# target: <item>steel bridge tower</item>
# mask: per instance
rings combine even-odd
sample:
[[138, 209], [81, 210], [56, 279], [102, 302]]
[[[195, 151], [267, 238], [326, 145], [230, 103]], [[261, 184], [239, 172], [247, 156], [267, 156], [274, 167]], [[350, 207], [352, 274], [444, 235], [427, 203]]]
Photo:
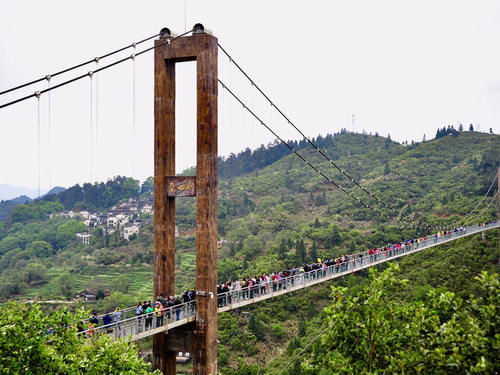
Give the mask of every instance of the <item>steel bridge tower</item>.
[[[218, 47], [217, 38], [205, 32], [203, 25], [195, 24], [193, 31], [193, 35], [174, 39], [168, 29], [163, 29], [159, 39], [155, 41], [154, 166], [154, 292], [155, 299], [161, 294], [167, 297], [174, 294], [175, 272], [175, 197], [196, 196], [196, 315], [195, 322], [189, 325], [157, 334], [153, 338], [153, 367], [160, 370], [165, 374], [176, 374], [176, 352], [180, 351], [193, 353], [193, 366], [195, 375], [217, 375], [217, 231], [218, 227], [217, 206], [218, 173], [217, 162], [217, 131], [218, 67], [217, 63]], [[196, 61], [197, 89], [197, 144], [196, 177], [175, 176], [175, 65], [187, 61]]]

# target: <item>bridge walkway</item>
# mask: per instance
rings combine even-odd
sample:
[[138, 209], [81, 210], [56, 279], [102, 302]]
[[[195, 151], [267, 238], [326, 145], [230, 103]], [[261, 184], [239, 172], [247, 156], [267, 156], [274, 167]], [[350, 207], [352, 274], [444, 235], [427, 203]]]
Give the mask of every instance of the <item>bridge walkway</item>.
[[[436, 239], [432, 236], [420, 243], [402, 245], [400, 249], [384, 250], [379, 254], [371, 255], [367, 252], [359, 253], [354, 257], [348, 256], [349, 261], [339, 265], [333, 265], [325, 268], [303, 273], [299, 273], [275, 282], [271, 281], [251, 288], [245, 288], [209, 297], [218, 299], [218, 313], [225, 312], [296, 291], [356, 272], [383, 263], [425, 250], [458, 239], [500, 227], [500, 222], [478, 226], [468, 227], [464, 229]], [[165, 310], [163, 317], [152, 314], [135, 316], [135, 306], [122, 310], [126, 317], [118, 323], [113, 323], [107, 326], [101, 326], [80, 332], [80, 334], [91, 335], [101, 332], [106, 333], [116, 338], [129, 338], [133, 341], [142, 339], [184, 325], [195, 320], [196, 312], [194, 301], [171, 307]]]

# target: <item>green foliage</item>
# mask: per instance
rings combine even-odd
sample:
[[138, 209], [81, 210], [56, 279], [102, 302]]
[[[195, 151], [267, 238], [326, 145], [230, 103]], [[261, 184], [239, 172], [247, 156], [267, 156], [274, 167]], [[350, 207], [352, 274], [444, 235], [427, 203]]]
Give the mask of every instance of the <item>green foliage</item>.
[[35, 202], [17, 205], [13, 209], [10, 215], [10, 221], [13, 223], [22, 223], [27, 222], [34, 219], [42, 219], [46, 218], [49, 214], [62, 211], [63, 207], [61, 203], [57, 202], [53, 202], [35, 201]]
[[33, 241], [32, 243], [28, 245], [27, 250], [30, 255], [34, 257], [43, 258], [47, 258], [53, 254], [53, 249], [51, 245], [45, 241]]
[[393, 373], [448, 373], [452, 368], [454, 373], [492, 373], [500, 364], [498, 353], [498, 337], [500, 330], [500, 285], [497, 275], [481, 274], [477, 279], [481, 293], [479, 298], [471, 296], [467, 301], [457, 298], [450, 292], [439, 292], [433, 289], [429, 291], [424, 301], [403, 301], [394, 297], [394, 291], [404, 289], [408, 281], [396, 274], [397, 266], [390, 265], [384, 272], [378, 274], [375, 269], [370, 271], [370, 283], [353, 295], [348, 295], [346, 287], [332, 287], [333, 304], [325, 309], [328, 327], [322, 338], [321, 345], [315, 347], [312, 360], [303, 365], [304, 374], [345, 373], [371, 374], [386, 371]]
[[56, 235], [56, 244], [57, 248], [63, 248], [68, 246], [71, 242], [76, 242], [76, 234], [83, 231], [87, 230], [87, 226], [85, 224], [74, 219], [72, 219], [61, 225], [57, 228]]
[[300, 337], [301, 337], [305, 336], [306, 332], [306, 322], [304, 316], [301, 314], [299, 318], [298, 335]]
[[273, 334], [273, 335], [276, 340], [280, 340], [284, 338], [286, 333], [286, 329], [279, 323], [275, 323], [277, 324], [273, 324], [271, 327]]
[[82, 310], [74, 314], [62, 310], [49, 315], [44, 315], [38, 305], [25, 305], [11, 303], [0, 307], [0, 373], [5, 374], [96, 374], [150, 374], [150, 366], [139, 358], [134, 345], [125, 341], [114, 340], [105, 335], [92, 339], [78, 336], [74, 323], [89, 315]]
[[303, 239], [302, 239], [298, 241], [296, 245], [296, 253], [298, 257], [298, 259], [301, 264], [305, 262], [307, 257], [305, 245]]
[[[250, 318], [249, 325], [248, 327], [249, 331], [253, 333], [258, 340], [265, 340], [267, 327], [256, 314], [252, 314]], [[274, 332], [274, 328], [273, 326], [273, 330]]]

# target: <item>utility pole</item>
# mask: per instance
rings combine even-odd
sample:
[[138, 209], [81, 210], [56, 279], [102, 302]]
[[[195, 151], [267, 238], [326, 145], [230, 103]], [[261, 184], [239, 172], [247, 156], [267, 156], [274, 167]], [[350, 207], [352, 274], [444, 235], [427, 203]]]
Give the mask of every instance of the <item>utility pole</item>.
[[355, 129], [355, 125], [354, 127], [355, 121], [355, 114], [352, 114], [352, 125], [353, 133], [354, 135]]

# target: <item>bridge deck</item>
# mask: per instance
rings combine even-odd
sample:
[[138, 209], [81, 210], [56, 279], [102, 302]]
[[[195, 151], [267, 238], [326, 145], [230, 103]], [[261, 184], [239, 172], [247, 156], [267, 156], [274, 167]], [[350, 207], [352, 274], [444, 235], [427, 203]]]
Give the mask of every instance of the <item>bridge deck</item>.
[[[328, 267], [324, 270], [318, 270], [297, 274], [277, 282], [269, 282], [265, 285], [258, 285], [250, 289], [246, 288], [221, 294], [214, 298], [218, 298], [218, 313], [225, 312], [309, 287], [392, 260], [415, 253], [464, 237], [492, 229], [500, 227], [500, 222], [480, 226], [468, 227], [465, 231], [453, 232], [448, 236], [441, 237], [436, 240], [433, 236], [420, 244], [402, 245], [400, 250], [383, 251], [378, 255], [370, 255], [364, 252], [362, 258], [358, 257], [343, 264], [339, 267], [335, 265]], [[94, 334], [98, 332], [105, 332], [116, 338], [129, 338], [134, 341], [162, 332], [168, 333], [168, 330], [184, 325], [195, 320], [195, 301], [182, 304], [166, 309], [164, 317], [149, 316], [143, 315], [139, 318], [134, 314], [135, 308], [131, 307], [121, 311], [131, 313], [133, 316], [107, 326], [101, 326], [80, 333], [82, 334]]]

